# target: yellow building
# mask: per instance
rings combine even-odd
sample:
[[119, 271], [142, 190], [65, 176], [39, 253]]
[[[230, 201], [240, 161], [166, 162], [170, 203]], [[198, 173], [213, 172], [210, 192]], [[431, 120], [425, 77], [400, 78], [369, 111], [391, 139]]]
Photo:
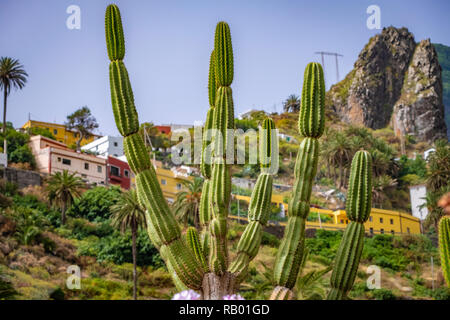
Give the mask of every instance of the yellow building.
[[[370, 216], [368, 220], [364, 225], [367, 233], [372, 234], [420, 234], [421, 232], [420, 220], [417, 218], [409, 214], [395, 211], [372, 208]], [[308, 228], [321, 228], [331, 230], [344, 230], [349, 222], [345, 210], [337, 210], [335, 211], [310, 207], [310, 212], [314, 212], [323, 215], [327, 215], [332, 219], [327, 219], [327, 222], [315, 221], [307, 221], [306, 226]], [[281, 208], [282, 212], [286, 213], [288, 208], [287, 204], [283, 202], [283, 195], [274, 194], [272, 197], [272, 203]], [[234, 195], [234, 199], [247, 202], [251, 201], [249, 196]], [[286, 223], [280, 221], [280, 225], [286, 226]], [[232, 218], [237, 219], [238, 217], [232, 215]]]
[[[46, 122], [37, 121], [33, 120], [28, 120], [21, 128], [25, 130], [32, 128], [39, 128], [46, 129], [55, 136], [56, 140], [69, 146], [76, 144], [78, 133], [66, 129], [64, 125]], [[81, 140], [81, 146], [82, 146], [93, 141], [99, 137], [98, 135], [94, 135], [89, 138]]]

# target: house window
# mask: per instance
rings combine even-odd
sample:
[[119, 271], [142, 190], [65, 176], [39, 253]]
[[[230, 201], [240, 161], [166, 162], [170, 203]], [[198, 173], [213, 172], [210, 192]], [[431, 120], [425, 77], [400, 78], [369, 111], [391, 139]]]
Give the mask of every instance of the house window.
[[97, 171], [98, 173], [102, 173], [102, 166], [97, 166]]
[[54, 129], [53, 132], [54, 135], [57, 135], [57, 131], [58, 133], [57, 129]]
[[393, 230], [391, 230], [391, 234], [394, 235], [395, 235], [395, 231]]
[[75, 138], [77, 137], [77, 133], [74, 132], [73, 135], [74, 139]]
[[176, 183], [178, 184], [176, 186], [177, 190], [181, 190], [182, 186], [180, 183]]
[[111, 167], [111, 175], [113, 175], [119, 177], [120, 177], [120, 169], [118, 167], [112, 166]]
[[346, 224], [348, 224], [348, 220], [346, 220]]
[[87, 178], [87, 175], [85, 174], [80, 175], [84, 178]]
[[84, 166], [85, 170], [89, 170], [89, 163], [85, 163]]
[[384, 229], [381, 229], [380, 232], [382, 234], [384, 234]]
[[118, 147], [118, 143], [116, 142], [113, 143], [114, 147]]
[[374, 221], [373, 220], [372, 216], [370, 216], [369, 219], [370, 222]]
[[372, 226], [370, 229], [370, 234], [373, 235], [374, 233]]
[[126, 178], [127, 177], [128, 179], [129, 175], [129, 171], [128, 170], [124, 170], [124, 174]]
[[58, 157], [57, 160], [59, 162], [61, 162], [61, 157]]
[[394, 220], [392, 219], [390, 219], [390, 224], [393, 225], [394, 224]]
[[383, 223], [383, 218], [379, 218], [380, 223]]
[[69, 165], [70, 166], [71, 165], [71, 161], [72, 160], [63, 158], [62, 161], [63, 164], [65, 165]]
[[344, 222], [343, 218], [342, 220], [341, 218], [340, 223], [343, 224]]
[[410, 229], [411, 228], [407, 227], [407, 233], [410, 234]]
[[162, 185], [166, 185], [166, 183], [167, 183], [165, 179], [161, 179], [161, 183]]

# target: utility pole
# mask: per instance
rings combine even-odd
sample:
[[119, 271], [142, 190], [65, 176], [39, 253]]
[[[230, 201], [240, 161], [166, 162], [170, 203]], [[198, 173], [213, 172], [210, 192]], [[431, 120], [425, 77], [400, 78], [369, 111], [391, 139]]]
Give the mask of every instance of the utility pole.
[[343, 57], [343, 55], [337, 53], [331, 52], [317, 51], [319, 52], [315, 52], [315, 54], [320, 54], [321, 56], [322, 66], [325, 71], [324, 56], [325, 55], [335, 56], [336, 72], [336, 82], [339, 82], [339, 74], [338, 61], [338, 57]]

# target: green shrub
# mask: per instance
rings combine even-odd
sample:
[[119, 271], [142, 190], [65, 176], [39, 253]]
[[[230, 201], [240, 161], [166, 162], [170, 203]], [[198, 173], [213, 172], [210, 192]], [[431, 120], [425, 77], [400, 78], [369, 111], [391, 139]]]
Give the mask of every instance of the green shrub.
[[392, 291], [388, 289], [380, 288], [382, 289], [377, 289], [373, 290], [373, 295], [376, 300], [396, 300], [396, 297]]
[[50, 293], [49, 298], [53, 300], [63, 300], [65, 299], [65, 295], [63, 290], [59, 287], [58, 287]]
[[80, 198], [76, 199], [71, 207], [68, 211], [68, 215], [75, 217], [82, 217], [94, 222], [101, 222], [108, 219], [111, 214], [110, 207], [116, 203], [119, 198], [121, 191], [119, 187], [113, 186], [109, 188], [99, 187], [93, 188], [85, 192]]
[[280, 243], [280, 240], [274, 235], [267, 232], [262, 232], [261, 246], [262, 245], [267, 245], [271, 247], [279, 247]]
[[437, 300], [450, 300], [450, 288], [443, 287], [439, 287], [441, 288], [438, 288], [433, 291], [432, 292], [432, 297]]
[[[131, 231], [123, 234], [115, 230], [110, 236], [102, 237], [90, 236], [84, 239], [78, 248], [78, 254], [81, 255], [92, 256], [96, 257], [98, 261], [109, 261], [116, 264], [131, 263], [132, 261], [132, 250]], [[164, 265], [158, 251], [151, 243], [145, 230], [138, 231], [137, 242], [137, 264], [140, 266], [146, 266], [163, 267]]]

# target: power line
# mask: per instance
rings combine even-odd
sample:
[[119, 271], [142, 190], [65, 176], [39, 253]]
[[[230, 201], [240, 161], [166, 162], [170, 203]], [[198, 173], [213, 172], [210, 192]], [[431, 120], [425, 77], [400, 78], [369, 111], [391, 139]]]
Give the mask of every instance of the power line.
[[315, 52], [315, 54], [320, 54], [321, 56], [322, 65], [323, 69], [325, 69], [325, 65], [324, 56], [325, 55], [335, 56], [336, 70], [336, 82], [339, 82], [339, 72], [338, 61], [338, 57], [343, 57], [343, 55], [334, 52], [330, 52], [318, 51], [319, 52]]

